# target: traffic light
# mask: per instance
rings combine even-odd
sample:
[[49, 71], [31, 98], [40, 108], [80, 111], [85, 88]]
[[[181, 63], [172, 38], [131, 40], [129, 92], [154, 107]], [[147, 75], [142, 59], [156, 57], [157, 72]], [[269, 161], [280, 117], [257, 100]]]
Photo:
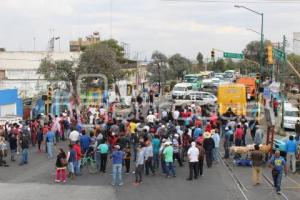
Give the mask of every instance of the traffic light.
[[273, 49], [271, 45], [269, 45], [266, 50], [266, 60], [267, 64], [271, 65], [274, 64], [273, 57]]
[[215, 51], [213, 49], [211, 52], [211, 59], [214, 60], [215, 56]]
[[50, 85], [48, 88], [47, 98], [50, 102], [52, 100], [53, 90], [53, 89]]

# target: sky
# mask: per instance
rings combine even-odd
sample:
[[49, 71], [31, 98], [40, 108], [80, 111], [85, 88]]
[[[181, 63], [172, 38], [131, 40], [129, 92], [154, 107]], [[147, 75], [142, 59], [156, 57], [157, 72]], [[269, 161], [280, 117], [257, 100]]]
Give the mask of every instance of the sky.
[[[241, 52], [249, 41], [261, 39], [259, 35], [246, 29], [250, 28], [260, 32], [261, 17], [244, 9], [235, 8], [234, 4], [243, 5], [264, 13], [264, 33], [266, 38], [275, 42], [282, 41], [283, 34], [287, 36], [290, 48], [293, 46], [292, 32], [300, 32], [300, 2], [296, 4], [244, 3], [254, 0], [227, 0], [232, 3], [200, 3], [195, 0], [179, 0], [175, 1], [159, 0], [1, 0], [0, 11], [0, 47], [4, 47], [9, 51], [33, 51], [35, 42], [35, 50], [46, 50], [49, 38], [54, 35], [62, 38], [54, 44], [56, 50], [69, 51], [69, 41], [89, 35], [94, 31], [99, 31], [102, 40], [113, 38], [121, 42], [128, 43], [131, 58], [145, 59], [149, 60], [153, 51], [157, 50], [169, 56], [177, 53], [194, 60], [198, 52], [202, 52], [205, 57], [209, 57], [212, 48], [229, 52]], [[220, 56], [219, 51], [216, 56]]]

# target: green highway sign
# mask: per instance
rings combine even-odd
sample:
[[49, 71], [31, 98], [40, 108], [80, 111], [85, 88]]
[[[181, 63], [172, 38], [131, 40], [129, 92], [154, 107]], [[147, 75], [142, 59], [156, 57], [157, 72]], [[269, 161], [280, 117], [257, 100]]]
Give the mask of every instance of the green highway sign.
[[243, 54], [233, 53], [228, 52], [224, 52], [223, 55], [224, 58], [228, 58], [239, 59], [244, 59], [244, 55]]
[[282, 50], [275, 48], [273, 48], [273, 53], [275, 58], [281, 61], [284, 61], [285, 59], [285, 54]]

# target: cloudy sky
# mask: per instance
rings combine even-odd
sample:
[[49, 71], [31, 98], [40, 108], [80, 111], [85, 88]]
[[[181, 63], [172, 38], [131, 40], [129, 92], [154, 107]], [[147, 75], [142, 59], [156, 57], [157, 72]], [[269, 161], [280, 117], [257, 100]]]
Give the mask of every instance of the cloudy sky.
[[[1, 0], [0, 11], [0, 46], [12, 51], [17, 50], [33, 50], [33, 37], [36, 42], [36, 50], [46, 50], [47, 42], [52, 34], [50, 30], [54, 28], [54, 34], [61, 37], [60, 44], [61, 50], [67, 51], [69, 40], [86, 36], [96, 30], [100, 32], [101, 39], [109, 39], [111, 35], [111, 27], [113, 38], [130, 44], [131, 58], [138, 54], [140, 59], [149, 58], [153, 50], [158, 50], [168, 55], [179, 53], [193, 60], [199, 51], [208, 57], [212, 48], [233, 52], [241, 52], [248, 41], [260, 39], [258, 35], [245, 29], [250, 28], [260, 31], [260, 17], [246, 10], [234, 8], [234, 1], [265, 14], [265, 36], [273, 41], [281, 41], [283, 34], [286, 34], [292, 48], [292, 32], [300, 32], [300, 4], [252, 4], [242, 2], [254, 0], [227, 0], [233, 3], [200, 3], [195, 0], [170, 1], [158, 0]], [[111, 8], [112, 1], [112, 27], [110, 24]], [[58, 51], [58, 42], [55, 47]]]

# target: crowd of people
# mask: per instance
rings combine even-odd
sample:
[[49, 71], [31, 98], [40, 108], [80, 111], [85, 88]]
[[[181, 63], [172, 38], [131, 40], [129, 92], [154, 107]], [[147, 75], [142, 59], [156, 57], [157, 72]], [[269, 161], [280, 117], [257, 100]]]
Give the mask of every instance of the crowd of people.
[[[66, 182], [67, 178], [73, 179], [82, 174], [81, 169], [82, 159], [89, 156], [96, 161], [98, 171], [106, 174], [108, 160], [111, 159], [112, 167], [112, 185], [123, 185], [122, 174], [134, 172], [135, 176], [134, 184], [138, 185], [142, 183], [145, 175], [158, 176], [162, 175], [167, 178], [176, 177], [177, 173], [176, 166], [181, 167], [188, 166], [189, 170], [186, 180], [191, 181], [204, 175], [204, 162], [209, 169], [219, 162], [220, 156], [219, 147], [223, 145], [225, 152], [222, 158], [227, 159], [231, 156], [229, 150], [232, 145], [239, 146], [246, 146], [248, 134], [257, 147], [263, 143], [264, 134], [258, 122], [254, 120], [247, 120], [246, 116], [237, 117], [230, 109], [222, 117], [212, 108], [198, 106], [194, 104], [187, 106], [172, 107], [170, 110], [154, 108], [152, 101], [149, 106], [144, 107], [140, 102], [135, 110], [125, 117], [117, 117], [111, 108], [107, 109], [102, 106], [93, 111], [89, 109], [86, 117], [72, 113], [63, 113], [59, 116], [50, 116], [39, 115], [37, 119], [23, 123], [7, 124], [1, 128], [0, 149], [6, 149], [5, 153], [0, 153], [1, 165], [8, 166], [5, 160], [6, 155], [10, 154], [11, 162], [15, 162], [15, 153], [21, 153], [20, 166], [25, 165], [29, 163], [28, 152], [29, 147], [37, 148], [38, 152], [46, 152], [49, 159], [54, 159], [54, 151], [53, 146], [60, 141], [68, 140], [68, 149], [60, 148], [56, 158], [56, 177], [55, 182]], [[88, 119], [88, 123], [93, 126], [83, 126], [84, 118]], [[42, 143], [46, 143], [45, 149], [42, 150]], [[256, 162], [258, 168], [260, 163]], [[8, 144], [9, 148], [4, 146]]]

